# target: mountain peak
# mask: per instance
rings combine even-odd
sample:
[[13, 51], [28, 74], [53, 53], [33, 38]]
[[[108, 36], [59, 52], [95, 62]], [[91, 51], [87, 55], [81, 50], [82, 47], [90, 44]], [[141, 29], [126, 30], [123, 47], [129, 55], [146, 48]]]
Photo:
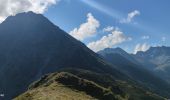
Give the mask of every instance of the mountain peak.
[[40, 15], [42, 14], [38, 14], [32, 11], [27, 11], [29, 12], [24, 12], [16, 14], [17, 15]]
[[115, 48], [107, 48], [98, 52], [98, 54], [104, 55], [107, 54], [117, 54], [124, 55], [128, 55], [128, 53], [121, 48], [119, 47]]
[[[27, 12], [26, 12], [15, 14], [17, 15], [7, 17], [5, 21], [3, 21], [0, 25], [4, 24], [10, 24], [11, 27], [11, 25], [15, 25], [16, 27], [16, 24], [20, 24], [18, 23], [22, 24], [21, 23], [23, 24], [27, 24], [30, 23], [34, 24], [38, 22], [39, 22], [43, 23], [41, 22], [51, 23], [48, 19], [41, 14], [38, 14], [31, 11]], [[10, 26], [8, 25], [6, 25], [8, 26]]]
[[170, 47], [166, 46], [159, 46], [155, 47], [152, 47], [150, 48], [151, 50], [156, 49], [169, 49]]
[[[78, 41], [72, 37], [67, 33], [57, 27], [47, 19], [47, 18], [40, 14], [36, 14], [32, 12], [28, 12], [26, 13], [21, 13], [14, 16], [9, 16], [0, 26], [0, 48], [1, 46], [0, 53], [0, 57], [1, 61], [0, 62], [1, 66], [0, 75], [0, 80], [1, 78], [0, 84], [0, 92], [3, 92], [6, 96], [6, 98], [10, 98], [17, 95], [26, 90], [28, 85], [35, 80], [48, 73], [59, 71], [59, 69], [65, 69], [69, 68], [80, 69], [84, 69], [100, 73], [106, 72], [112, 74], [121, 78], [123, 74], [118, 71], [104, 61], [82, 43]], [[1, 91], [2, 90], [7, 90], [5, 91]]]
[[98, 52], [102, 52], [113, 53], [119, 53], [117, 52], [121, 53], [125, 52], [122, 48], [118, 47], [116, 48], [105, 48], [105, 49]]
[[43, 15], [35, 13], [31, 11], [27, 12], [24, 12], [16, 14], [17, 15], [8, 16], [4, 22], [7, 20], [17, 17], [28, 17], [29, 16], [30, 17], [35, 16], [39, 16], [37, 15], [42, 16], [43, 16]]
[[141, 51], [137, 52], [137, 54], [135, 55], [142, 56], [146, 55], [150, 56], [148, 55], [152, 56], [150, 55], [154, 56], [159, 55], [164, 55], [169, 54], [170, 50], [170, 47], [164, 46], [159, 46], [155, 47], [150, 47], [150, 49], [148, 49], [148, 50], [144, 52], [145, 51]]
[[[42, 33], [41, 36], [44, 33], [47, 35], [47, 30], [48, 31], [52, 31], [60, 29], [52, 23], [45, 17], [41, 14], [37, 14], [31, 11], [29, 12], [25, 12], [14, 15], [16, 16], [11, 16], [7, 17], [7, 19], [3, 22], [0, 24], [0, 31], [3, 31], [2, 35], [3, 34], [9, 34], [10, 36], [15, 35], [16, 37], [16, 33], [21, 39], [21, 34], [28, 35], [30, 34], [31, 35], [30, 33], [34, 33], [35, 36], [38, 32], [40, 36], [40, 33]], [[49, 33], [55, 33], [53, 32], [48, 32]], [[43, 32], [41, 31], [45, 31], [46, 32]]]
[[124, 51], [122, 48], [118, 47], [116, 48], [115, 49], [115, 50]]

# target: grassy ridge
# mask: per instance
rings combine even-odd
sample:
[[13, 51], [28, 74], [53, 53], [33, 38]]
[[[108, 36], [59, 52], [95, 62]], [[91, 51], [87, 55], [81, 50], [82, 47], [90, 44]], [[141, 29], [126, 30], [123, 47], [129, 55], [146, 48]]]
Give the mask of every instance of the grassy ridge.
[[[104, 78], [105, 75], [102, 75], [88, 71], [82, 70], [71, 70], [67, 71], [63, 72], [63, 71], [46, 75], [36, 82], [34, 82], [31, 86], [30, 84], [29, 90], [25, 93], [14, 99], [17, 100], [47, 100], [53, 98], [61, 100], [71, 100], [69, 99], [78, 100], [76, 99], [85, 100], [92, 100], [96, 99], [103, 100], [163, 100], [165, 99], [153, 93], [144, 90], [141, 88], [135, 86], [123, 81], [115, 80], [110, 79], [112, 78], [106, 77]], [[74, 72], [77, 71], [76, 75], [72, 74], [72, 72], [76, 73]], [[100, 81], [96, 79], [104, 79]], [[108, 86], [105, 85], [107, 84]]]
[[35, 89], [31, 90], [28, 91], [15, 99], [16, 100], [95, 100], [95, 98], [91, 97], [92, 96], [86, 94], [86, 93], [72, 89], [68, 88], [63, 85], [59, 83], [53, 83], [48, 86], [46, 87], [39, 87]]

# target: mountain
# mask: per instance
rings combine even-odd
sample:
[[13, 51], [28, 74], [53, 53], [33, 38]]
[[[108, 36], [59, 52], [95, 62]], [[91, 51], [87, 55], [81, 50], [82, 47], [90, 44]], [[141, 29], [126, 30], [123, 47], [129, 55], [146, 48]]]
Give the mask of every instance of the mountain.
[[105, 49], [98, 52], [98, 54], [99, 54], [105, 57], [106, 55], [111, 54], [120, 54], [118, 55], [122, 56], [127, 59], [134, 63], [136, 63], [136, 61], [132, 56], [122, 49], [118, 47], [116, 48], [105, 48]]
[[[97, 99], [113, 100], [111, 99], [118, 100], [115, 96], [111, 91], [111, 90], [105, 88], [91, 81], [84, 79], [81, 78], [77, 76], [67, 72], [61, 72], [59, 73], [55, 73], [48, 75], [45, 76], [38, 81], [34, 83], [30, 86], [29, 91], [28, 91], [24, 94], [16, 98], [16, 99], [20, 100], [21, 98], [24, 99], [29, 99], [25, 96], [28, 94], [32, 94], [32, 95], [28, 97], [36, 100], [38, 98], [31, 93], [34, 91], [39, 91], [37, 90], [41, 89], [45, 90], [42, 88], [50, 89], [49, 91], [51, 92], [52, 90], [57, 91], [62, 91], [58, 93], [59, 95], [55, 95], [58, 94], [54, 92], [54, 97], [57, 96], [58, 96], [58, 98], [62, 99], [62, 100], [68, 96], [70, 96], [69, 99], [73, 98], [74, 99], [78, 99], [79, 96], [79, 99], [83, 100], [84, 97], [84, 100], [88, 99], [93, 100], [96, 98]], [[68, 91], [68, 89], [70, 89], [71, 95], [67, 93]], [[45, 91], [44, 91], [46, 95], [50, 94]], [[85, 95], [82, 95], [84, 94], [80, 92], [83, 91]], [[75, 92], [78, 95], [74, 95]], [[45, 97], [41, 95], [40, 97]], [[46, 97], [47, 98], [51, 99], [50, 98], [50, 97]], [[61, 89], [58, 87], [62, 87]], [[64, 89], [64, 92], [63, 93], [62, 92]], [[63, 95], [67, 95], [66, 96], [62, 96]], [[37, 92], [37, 93], [41, 94], [38, 92]], [[70, 87], [72, 88], [68, 88], [69, 87]], [[61, 92], [62, 94], [60, 95]], [[89, 96], [86, 96], [87, 95]], [[83, 97], [80, 97], [81, 96]]]
[[[163, 98], [157, 95], [150, 92], [146, 91], [141, 88], [137, 87], [135, 87], [125, 82], [117, 81], [113, 82], [116, 88], [110, 88], [112, 87], [106, 88], [94, 82], [80, 77], [81, 76], [73, 75], [72, 73], [68, 72], [60, 72], [58, 73], [54, 73], [47, 75], [46, 75], [39, 80], [30, 85], [29, 90], [14, 99], [15, 100], [35, 100], [39, 99], [44, 100], [54, 99], [54, 100], [58, 99], [63, 100], [71, 100], [69, 99], [78, 100], [76, 99], [83, 100], [165, 100], [165, 98]], [[103, 75], [98, 75], [100, 74], [96, 75], [100, 78], [101, 77], [103, 77]], [[123, 90], [119, 89], [119, 87], [123, 88]], [[125, 92], [127, 93], [129, 94], [125, 94]], [[95, 73], [90, 73], [93, 74]]]
[[[127, 98], [131, 100], [139, 100], [143, 98], [153, 98], [151, 100], [157, 100], [154, 98], [170, 97], [169, 87], [162, 80], [162, 84], [158, 85], [155, 88], [148, 89], [141, 87], [141, 84], [136, 84], [137, 82], [129, 77], [122, 71], [118, 70], [115, 65], [111, 65], [100, 56], [92, 51], [79, 41], [75, 39], [55, 25], [42, 15], [31, 12], [27, 12], [8, 17], [4, 22], [0, 24], [0, 76], [0, 93], [4, 93], [5, 97], [0, 97], [0, 99], [6, 100], [10, 100], [14, 98], [24, 92], [26, 92], [26, 97], [32, 97], [32, 92], [37, 97], [44, 93], [54, 92], [52, 85], [65, 85], [62, 89], [66, 89], [65, 93], [74, 92], [75, 95], [82, 95], [81, 93], [77, 94], [74, 90], [81, 92], [84, 92], [88, 95], [84, 95], [85, 97], [94, 98], [92, 97], [100, 98], [108, 95], [114, 97]], [[40, 79], [31, 89], [27, 91], [30, 84], [38, 80]], [[98, 95], [89, 93], [91, 89], [96, 92], [102, 95]], [[49, 73], [59, 73], [62, 72], [65, 74], [51, 74]], [[160, 87], [163, 83], [164, 87]], [[104, 93], [103, 90], [108, 90]], [[88, 88], [86, 91], [86, 85]]]
[[[170, 82], [170, 72], [169, 74], [170, 70], [170, 47], [163, 46], [161, 47], [152, 47], [148, 50], [145, 52], [137, 52], [137, 54], [136, 55], [132, 55], [140, 62], [144, 64], [143, 65], [147, 66], [145, 67], [149, 69], [161, 77], [169, 82]], [[149, 65], [151, 66], [148, 66]]]
[[[98, 52], [103, 58], [113, 65], [117, 66], [116, 68], [127, 75], [131, 78], [133, 79], [144, 86], [150, 88], [152, 90], [156, 89], [156, 91], [161, 91], [159, 92], [163, 94], [167, 93], [168, 95], [168, 92], [163, 93], [164, 90], [169, 91], [169, 87], [168, 89], [165, 89], [170, 86], [163, 80], [156, 75], [151, 71], [147, 69], [131, 55], [126, 52], [120, 48], [107, 48], [103, 50]], [[166, 84], [166, 87], [165, 86]]]
[[114, 74], [115, 77], [124, 78], [121, 73], [109, 65], [105, 63], [103, 59], [102, 59], [96, 54], [85, 46], [84, 44], [73, 38], [70, 35], [63, 31], [58, 27], [53, 24], [46, 18], [40, 14], [36, 14], [32, 12], [26, 13], [20, 13], [15, 16], [11, 16], [6, 19], [0, 26], [0, 65], [0, 93], [4, 93], [6, 98], [10, 99], [18, 95], [26, 90], [29, 84], [38, 79], [45, 74], [55, 72], [60, 69], [67, 68], [78, 68], [85, 69], [100, 73]]

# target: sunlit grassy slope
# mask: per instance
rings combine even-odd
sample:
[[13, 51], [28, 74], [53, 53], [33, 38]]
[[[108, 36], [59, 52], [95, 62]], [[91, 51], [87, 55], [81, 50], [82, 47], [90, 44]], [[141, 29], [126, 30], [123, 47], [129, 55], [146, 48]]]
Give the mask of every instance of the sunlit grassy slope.
[[[38, 81], [33, 83], [30, 87], [29, 90], [16, 98], [14, 99], [17, 100], [93, 100], [97, 99], [102, 100], [165, 100], [161, 97], [146, 91], [141, 88], [132, 86], [126, 82], [120, 81], [115, 81], [113, 86], [107, 86], [101, 85], [104, 83], [95, 83], [94, 81], [88, 80], [90, 76], [85, 76], [88, 78], [87, 79], [79, 77], [79, 76], [71, 74], [72, 73], [66, 72], [62, 72], [58, 73], [55, 73], [47, 75], [43, 77]], [[81, 76], [83, 77], [84, 76], [85, 77], [82, 72]], [[80, 76], [80, 71], [79, 74]]]
[[27, 92], [15, 99], [16, 100], [95, 100], [95, 98], [94, 98], [89, 95], [88, 95], [84, 92], [78, 91], [67, 87], [59, 83], [55, 82], [56, 83], [53, 83], [46, 87], [39, 87], [35, 89], [27, 91]]

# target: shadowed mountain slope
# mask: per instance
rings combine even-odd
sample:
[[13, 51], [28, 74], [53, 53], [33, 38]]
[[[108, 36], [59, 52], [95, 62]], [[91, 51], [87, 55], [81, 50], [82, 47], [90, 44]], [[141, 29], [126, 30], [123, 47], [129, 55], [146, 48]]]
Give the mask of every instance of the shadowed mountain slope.
[[170, 47], [163, 46], [161, 47], [152, 47], [148, 50], [145, 52], [138, 52], [137, 54], [133, 55], [134, 57], [135, 58], [145, 66], [146, 66], [146, 68], [152, 71], [156, 74], [158, 75], [170, 83], [170, 72], [169, 74], [170, 70]]
[[[132, 97], [135, 98], [149, 97], [146, 93], [147, 90], [141, 89], [136, 89], [137, 95], [134, 91], [136, 84], [136, 80], [133, 80], [124, 74], [127, 74], [122, 71], [117, 69], [116, 70], [116, 66], [109, 64], [102, 58], [97, 54], [92, 51], [79, 41], [78, 41], [62, 30], [53, 24], [46, 18], [40, 14], [36, 14], [32, 12], [26, 13], [20, 13], [15, 16], [11, 16], [6, 19], [0, 26], [0, 70], [0, 92], [5, 94], [4, 100], [10, 100], [13, 98], [26, 91], [29, 85], [34, 81], [40, 78], [46, 74], [68, 69], [72, 69], [70, 73], [71, 73], [74, 78], [78, 79], [81, 77], [88, 80], [98, 84], [97, 86], [101, 86], [105, 88], [109, 88], [106, 86], [111, 86], [114, 93], [122, 93], [121, 90], [124, 89], [123, 94], [129, 93], [129, 85], [134, 88], [130, 88]], [[166, 97], [170, 95], [166, 93], [169, 86], [163, 83], [165, 87], [161, 88], [165, 90], [161, 93], [165, 93]], [[115, 85], [117, 81], [123, 81], [122, 85], [117, 87]], [[81, 72], [76, 70], [82, 70]], [[71, 82], [75, 80], [70, 80]], [[135, 93], [136, 95], [132, 95]], [[86, 92], [85, 90], [82, 91]], [[160, 88], [160, 86], [157, 87]]]
[[10, 99], [21, 93], [25, 91], [28, 85], [45, 74], [57, 71], [59, 69], [67, 68], [67, 67], [84, 69], [91, 70], [95, 72], [113, 74], [114, 77], [125, 78], [120, 72], [113, 68], [109, 65], [102, 59], [96, 54], [89, 49], [82, 43], [73, 38], [69, 35], [50, 22], [47, 18], [40, 14], [36, 14], [32, 12], [26, 13], [20, 13], [15, 16], [11, 16], [6, 19], [0, 26], [0, 66], [0, 80], [1, 78], [0, 85], [0, 92], [5, 94], [5, 98]]
[[116, 68], [130, 77], [143, 86], [146, 87], [155, 92], [163, 95], [166, 96], [170, 95], [169, 93], [170, 89], [170, 87], [168, 83], [159, 77], [151, 71], [144, 67], [144, 65], [140, 64], [142, 63], [137, 61], [139, 60], [137, 60], [120, 48], [110, 49], [112, 48], [108, 48], [104, 50], [99, 52], [98, 53], [103, 56], [103, 58], [112, 64], [112, 65], [117, 66]]

